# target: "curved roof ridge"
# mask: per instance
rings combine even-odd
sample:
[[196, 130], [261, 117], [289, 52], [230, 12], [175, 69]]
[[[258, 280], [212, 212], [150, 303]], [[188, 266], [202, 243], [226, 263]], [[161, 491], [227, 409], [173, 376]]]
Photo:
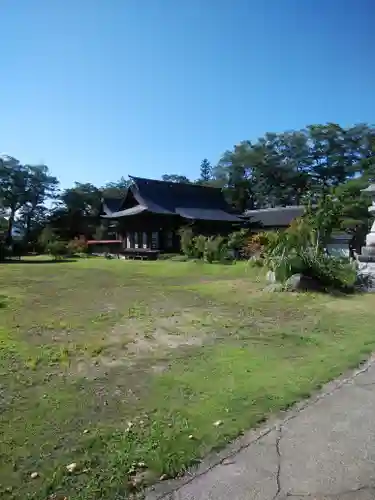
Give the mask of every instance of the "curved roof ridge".
[[175, 182], [167, 180], [146, 178], [135, 176], [129, 175], [129, 178], [132, 179], [135, 183], [138, 181], [144, 182], [143, 181], [154, 183], [168, 184], [180, 186], [187, 186], [196, 188], [211, 189], [221, 191], [223, 190], [219, 187], [209, 185], [205, 185], [199, 184], [192, 182]]

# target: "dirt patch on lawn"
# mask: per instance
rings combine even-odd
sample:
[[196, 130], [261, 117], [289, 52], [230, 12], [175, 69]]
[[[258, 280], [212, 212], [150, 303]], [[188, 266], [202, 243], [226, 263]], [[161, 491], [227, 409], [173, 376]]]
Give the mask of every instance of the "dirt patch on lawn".
[[110, 370], [122, 367], [131, 368], [149, 359], [148, 369], [155, 373], [163, 371], [165, 367], [159, 360], [173, 350], [193, 346], [202, 346], [208, 338], [213, 337], [213, 333], [208, 333], [206, 328], [202, 325], [201, 319], [191, 311], [184, 311], [178, 314], [174, 313], [170, 316], [138, 318], [130, 318], [120, 322], [105, 336], [101, 347], [91, 357], [81, 358], [74, 366], [70, 365], [70, 373], [79, 377], [84, 377], [90, 379], [108, 375]]
[[162, 352], [171, 349], [175, 349], [182, 346], [197, 345], [203, 345], [206, 335], [202, 330], [201, 326], [201, 322], [196, 315], [191, 312], [183, 312], [167, 317], [162, 317], [150, 318], [146, 321], [133, 319], [129, 320], [124, 323], [116, 325], [109, 337], [109, 343], [113, 346], [123, 343], [125, 337], [127, 340], [125, 352], [130, 356], [134, 355], [141, 356], [149, 353]]

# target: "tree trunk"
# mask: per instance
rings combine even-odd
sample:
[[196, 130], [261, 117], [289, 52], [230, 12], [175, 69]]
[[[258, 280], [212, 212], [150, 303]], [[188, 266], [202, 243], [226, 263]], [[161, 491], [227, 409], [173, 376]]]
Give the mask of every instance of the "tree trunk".
[[6, 245], [11, 245], [13, 240], [13, 234], [12, 236], [14, 222], [15, 214], [15, 209], [13, 208], [12, 207], [11, 212], [8, 220], [8, 224], [5, 241]]
[[26, 221], [25, 231], [24, 238], [23, 237], [25, 245], [26, 244], [29, 242], [30, 231], [31, 225], [31, 221], [32, 215], [30, 212], [27, 216]]

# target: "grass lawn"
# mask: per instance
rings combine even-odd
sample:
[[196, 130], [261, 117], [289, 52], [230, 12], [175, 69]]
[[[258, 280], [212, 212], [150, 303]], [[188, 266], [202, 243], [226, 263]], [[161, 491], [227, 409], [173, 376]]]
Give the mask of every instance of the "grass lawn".
[[[164, 261], [150, 262], [132, 262], [86, 259], [75, 262], [63, 263], [4, 264], [0, 266], [1, 293], [0, 304], [0, 497], [7, 499], [39, 499], [66, 497], [77, 500], [127, 498], [130, 479], [144, 466], [149, 478], [175, 474], [217, 446], [221, 446], [271, 413], [289, 405], [365, 358], [375, 347], [375, 297], [371, 295], [343, 297], [262, 292], [263, 279], [244, 264], [229, 266]], [[74, 461], [77, 470], [70, 474], [65, 468]]]

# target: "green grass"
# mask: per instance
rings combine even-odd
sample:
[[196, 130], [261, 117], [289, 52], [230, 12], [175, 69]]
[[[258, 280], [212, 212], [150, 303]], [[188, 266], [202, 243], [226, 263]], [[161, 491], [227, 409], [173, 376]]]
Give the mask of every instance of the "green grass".
[[[283, 409], [362, 360], [374, 349], [375, 298], [370, 295], [347, 297], [262, 293], [263, 278], [244, 265], [210, 265], [188, 262], [132, 262], [85, 259], [75, 262], [21, 264], [5, 264], [0, 267], [1, 291], [0, 306], [0, 496], [6, 499], [25, 498], [43, 500], [54, 494], [79, 500], [127, 498], [130, 482], [144, 461], [149, 478], [176, 474], [211, 450], [224, 444], [277, 410]], [[74, 473], [69, 473], [65, 466], [73, 462], [79, 465]], [[30, 479], [31, 472], [38, 472], [38, 478]]]

